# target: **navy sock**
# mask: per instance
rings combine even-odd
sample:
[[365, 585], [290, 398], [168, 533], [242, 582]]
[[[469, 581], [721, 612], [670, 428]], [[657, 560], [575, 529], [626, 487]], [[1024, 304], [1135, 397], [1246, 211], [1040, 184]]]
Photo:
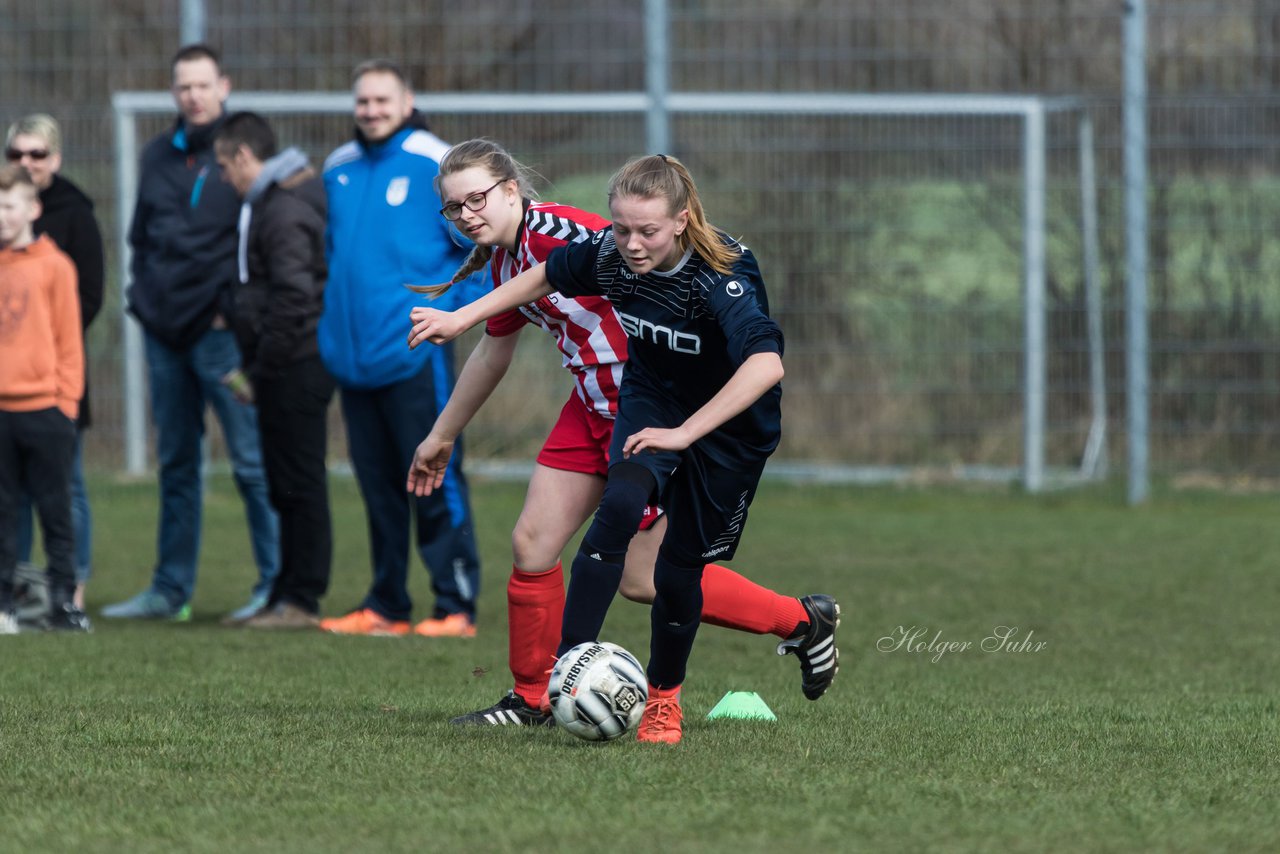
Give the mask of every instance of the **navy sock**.
[[685, 679], [687, 662], [696, 636], [703, 604], [701, 584], [702, 567], [681, 567], [669, 561], [660, 551], [656, 561], [654, 578], [656, 594], [651, 611], [651, 638], [650, 657], [647, 673], [650, 684], [660, 688], [672, 688], [682, 685]]
[[602, 555], [594, 557], [580, 548], [572, 563], [570, 581], [566, 593], [561, 632], [561, 640], [556, 654], [558, 658], [575, 645], [598, 639], [609, 607], [618, 589], [623, 572], [622, 560], [611, 560]]
[[571, 574], [565, 601], [560, 644], [557, 650], [557, 658], [577, 644], [598, 640], [610, 604], [620, 585], [627, 548], [638, 529], [654, 485], [653, 476], [639, 465], [623, 463], [612, 468], [599, 507], [571, 565]]

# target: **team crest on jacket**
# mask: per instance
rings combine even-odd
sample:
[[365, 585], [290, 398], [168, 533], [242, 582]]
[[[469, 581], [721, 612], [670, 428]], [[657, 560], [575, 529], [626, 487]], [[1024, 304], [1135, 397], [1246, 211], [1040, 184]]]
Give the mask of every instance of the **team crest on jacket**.
[[388, 185], [386, 193], [386, 202], [391, 206], [398, 206], [404, 203], [407, 198], [410, 180], [408, 176], [401, 176], [392, 179]]

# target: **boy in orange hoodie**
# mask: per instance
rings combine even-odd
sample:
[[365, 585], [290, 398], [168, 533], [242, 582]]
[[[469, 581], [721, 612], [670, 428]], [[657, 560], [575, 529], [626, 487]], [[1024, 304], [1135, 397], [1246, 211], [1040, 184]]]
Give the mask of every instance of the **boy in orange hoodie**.
[[40, 213], [37, 189], [28, 171], [16, 163], [0, 167], [0, 635], [19, 631], [12, 601], [16, 566], [16, 515], [24, 486], [37, 508], [44, 538], [51, 603], [46, 626], [53, 630], [90, 631], [89, 619], [73, 602], [74, 586], [70, 483], [78, 408], [84, 381], [84, 362], [76, 272], [72, 263], [47, 237], [34, 238], [33, 225]]

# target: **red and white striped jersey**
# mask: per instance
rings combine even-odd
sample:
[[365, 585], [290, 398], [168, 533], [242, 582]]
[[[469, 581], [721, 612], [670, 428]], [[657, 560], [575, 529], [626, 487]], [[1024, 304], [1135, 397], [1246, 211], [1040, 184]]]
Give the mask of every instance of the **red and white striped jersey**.
[[[570, 297], [554, 292], [545, 297], [490, 319], [486, 326], [487, 333], [496, 337], [514, 334], [527, 323], [535, 323], [553, 336], [563, 356], [563, 365], [574, 374], [577, 393], [584, 403], [603, 416], [613, 418], [616, 414], [623, 367], [627, 357], [627, 337], [617, 314], [608, 299], [594, 296]], [[608, 219], [570, 206], [535, 201], [526, 203], [524, 220], [517, 238], [517, 250], [513, 255], [503, 247], [495, 247], [490, 263], [495, 288], [545, 260], [556, 247], [587, 240], [591, 234], [609, 225]]]

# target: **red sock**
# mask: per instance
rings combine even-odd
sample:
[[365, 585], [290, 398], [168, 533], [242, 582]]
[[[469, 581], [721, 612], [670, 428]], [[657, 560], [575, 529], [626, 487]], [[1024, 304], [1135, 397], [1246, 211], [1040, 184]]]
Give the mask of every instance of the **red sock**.
[[541, 573], [527, 573], [514, 566], [507, 588], [509, 625], [509, 665], [515, 681], [515, 693], [535, 708], [547, 686], [549, 669], [554, 663], [556, 650], [560, 640], [565, 594], [562, 565], [558, 562], [551, 570]]
[[724, 566], [709, 564], [704, 567], [702, 579], [703, 605], [701, 618], [703, 622], [722, 627], [758, 634], [770, 633], [783, 638], [791, 637], [800, 622], [808, 620], [808, 616], [798, 598], [785, 596], [758, 585]]

